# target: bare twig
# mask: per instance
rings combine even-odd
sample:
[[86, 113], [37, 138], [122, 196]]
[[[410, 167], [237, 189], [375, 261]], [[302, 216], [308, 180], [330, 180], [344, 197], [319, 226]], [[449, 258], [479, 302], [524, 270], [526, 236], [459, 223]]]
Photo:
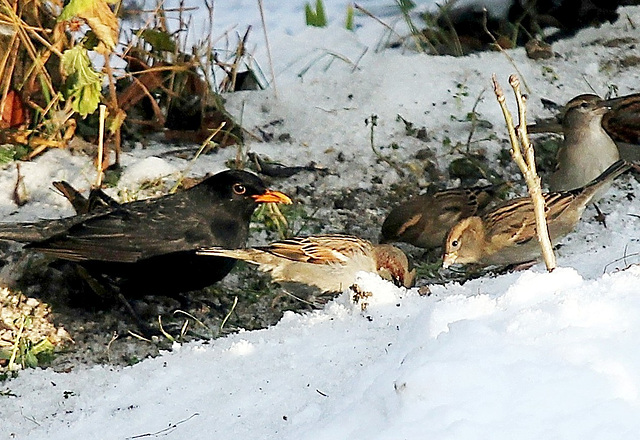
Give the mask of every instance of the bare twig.
[[[116, 88], [114, 76], [110, 63], [110, 57], [111, 53], [110, 52], [104, 55], [104, 66], [107, 73], [111, 107], [114, 115], [117, 115], [119, 111], [119, 107]], [[115, 154], [114, 163], [118, 165], [120, 164], [121, 148], [121, 144], [120, 127], [118, 126], [115, 130], [115, 140], [114, 138], [115, 145], [114, 152]]]
[[544, 261], [549, 272], [553, 271], [557, 265], [547, 226], [545, 210], [545, 201], [541, 190], [540, 179], [536, 171], [534, 150], [528, 136], [526, 125], [526, 108], [525, 99], [520, 92], [520, 83], [516, 75], [509, 76], [509, 82], [513, 90], [517, 101], [519, 122], [517, 132], [515, 128], [511, 114], [506, 105], [504, 94], [494, 74], [492, 80], [496, 97], [504, 115], [512, 147], [510, 152], [521, 171], [525, 179], [532, 202], [536, 221], [536, 229]]
[[365, 124], [370, 125], [370, 145], [373, 152], [377, 158], [379, 160], [386, 163], [396, 170], [399, 176], [405, 176], [404, 172], [400, 166], [392, 160], [390, 158], [386, 157], [376, 149], [374, 141], [374, 132], [377, 125], [378, 116], [373, 113], [370, 117], [365, 120]]
[[99, 125], [98, 148], [97, 167], [96, 188], [100, 188], [102, 185], [103, 171], [104, 141], [104, 133], [106, 114], [106, 105], [99, 105]]
[[223, 121], [207, 138], [201, 145], [199, 149], [194, 156], [187, 166], [182, 172], [180, 176], [174, 185], [169, 192], [172, 194], [176, 192], [180, 186], [188, 172], [190, 171], [195, 162], [203, 151], [209, 144], [216, 135], [223, 129], [227, 122]]
[[478, 105], [481, 100], [484, 93], [486, 89], [483, 88], [478, 96], [475, 101], [471, 111], [471, 127], [467, 141], [466, 146], [466, 151], [469, 155], [471, 141], [477, 127], [478, 123], [478, 119], [476, 110]]
[[147, 433], [133, 436], [125, 438], [128, 440], [132, 440], [148, 437], [154, 437], [156, 438], [162, 436], [167, 435], [177, 429], [179, 425], [185, 423], [195, 417], [200, 415], [199, 413], [195, 413], [190, 416], [177, 422], [171, 422], [168, 427], [156, 432], [152, 433]]
[[236, 307], [238, 303], [238, 297], [236, 296], [235, 295], [233, 304], [231, 308], [225, 317], [220, 325], [220, 331], [222, 331], [229, 318], [230, 318]]
[[117, 331], [114, 331], [107, 345], [106, 350], [107, 358], [108, 362], [111, 362], [112, 361], [111, 356], [111, 352], [110, 350], [113, 343], [114, 342], [118, 339], [119, 335], [118, 335]]
[[258, 2], [260, 13], [263, 30], [265, 39], [267, 52], [267, 56], [269, 60], [271, 77], [271, 84], [274, 90], [274, 94], [277, 100], [278, 96], [275, 77], [275, 72], [271, 52], [266, 25], [265, 17], [264, 15], [263, 0], [258, 0]]
[[530, 95], [531, 91], [528, 86], [524, 77], [518, 68], [513, 59], [502, 47], [488, 28], [487, 23], [487, 13], [488, 15], [486, 8], [483, 11], [483, 17], [482, 22], [484, 31], [489, 35], [492, 40], [494, 45], [507, 59], [514, 68], [522, 80], [526, 90]]
[[14, 344], [9, 361], [8, 367], [9, 371], [14, 371], [20, 369], [20, 366], [16, 364], [16, 360], [20, 345], [21, 340], [25, 325], [25, 318], [23, 315], [20, 319], [20, 325], [15, 340]]
[[398, 33], [390, 26], [386, 23], [381, 20], [369, 11], [358, 4], [354, 3], [353, 5], [355, 9], [363, 13], [376, 21], [398, 37], [402, 38], [402, 36]]

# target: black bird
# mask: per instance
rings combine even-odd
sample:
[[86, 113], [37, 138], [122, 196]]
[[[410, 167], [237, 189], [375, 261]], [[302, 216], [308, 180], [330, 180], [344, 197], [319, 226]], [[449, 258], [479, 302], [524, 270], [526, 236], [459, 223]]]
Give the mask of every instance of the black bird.
[[28, 223], [0, 224], [0, 238], [29, 243], [24, 247], [61, 259], [80, 263], [91, 275], [102, 274], [114, 280], [124, 295], [173, 295], [206, 287], [223, 278], [233, 267], [235, 260], [226, 258], [213, 259], [196, 255], [196, 250], [203, 247], [218, 246], [237, 248], [246, 246], [251, 215], [260, 202], [288, 203], [292, 201], [282, 192], [269, 190], [259, 177], [244, 171], [227, 170], [213, 175], [187, 190], [157, 198], [101, 207], [88, 213], [66, 218]]

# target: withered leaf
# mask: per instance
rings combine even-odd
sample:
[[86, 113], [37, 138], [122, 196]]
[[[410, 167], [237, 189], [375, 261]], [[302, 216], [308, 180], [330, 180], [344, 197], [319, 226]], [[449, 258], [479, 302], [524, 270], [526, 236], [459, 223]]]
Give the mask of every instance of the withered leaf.
[[107, 0], [71, 0], [63, 9], [57, 21], [65, 21], [75, 17], [85, 20], [102, 44], [108, 51], [112, 51], [116, 47], [118, 36], [118, 21], [116, 16], [109, 6]]

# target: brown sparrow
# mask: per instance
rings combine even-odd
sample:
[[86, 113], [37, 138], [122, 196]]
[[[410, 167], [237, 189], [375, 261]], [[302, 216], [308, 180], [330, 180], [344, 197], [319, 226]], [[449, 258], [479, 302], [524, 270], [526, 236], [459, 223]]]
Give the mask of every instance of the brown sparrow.
[[630, 161], [636, 161], [640, 160], [640, 94], [637, 93], [607, 100], [607, 103], [611, 110], [604, 115], [602, 123], [604, 130], [611, 136], [618, 146], [621, 158]]
[[580, 95], [570, 101], [564, 106], [559, 105], [552, 101], [542, 98], [543, 105], [547, 108], [559, 111], [555, 117], [545, 119], [537, 120], [535, 124], [529, 124], [527, 127], [529, 133], [562, 133], [562, 120], [571, 102], [576, 99], [580, 98], [591, 99], [595, 101], [601, 100], [603, 104], [609, 107], [609, 109], [602, 118], [602, 126], [609, 136], [620, 146], [620, 144], [631, 144], [640, 145], [640, 92], [619, 97], [603, 100], [596, 95], [588, 94]]
[[365, 240], [352, 236], [336, 234], [296, 237], [274, 242], [266, 246], [243, 249], [226, 249], [218, 247], [199, 249], [198, 255], [225, 257], [242, 260], [258, 265], [261, 271], [270, 272], [274, 281], [301, 283], [317, 287], [323, 292], [340, 292], [349, 287], [355, 282], [357, 272], [362, 271], [378, 273], [382, 277], [402, 286], [412, 287], [415, 277], [415, 270], [410, 270], [408, 259], [400, 249], [387, 244], [377, 245]]
[[491, 185], [466, 188], [460, 188], [448, 189], [429, 194], [415, 196], [394, 208], [389, 214], [382, 225], [381, 236], [381, 242], [405, 242], [421, 248], [434, 248], [442, 246], [449, 229], [461, 219], [475, 215], [489, 204], [494, 198], [501, 185]]
[[597, 177], [606, 169], [620, 158], [618, 147], [602, 126], [603, 116], [610, 110], [610, 101], [604, 100], [595, 95], [587, 94], [575, 97], [567, 103], [562, 119], [562, 128], [564, 136], [563, 144], [558, 151], [557, 162], [557, 168], [549, 180], [549, 191], [563, 191], [583, 187]]
[[[508, 265], [531, 261], [540, 256], [541, 250], [537, 239], [533, 206], [530, 197], [521, 197], [509, 201], [481, 216], [473, 216], [462, 220], [452, 228], [447, 237], [443, 259], [443, 267], [447, 268], [453, 264]], [[601, 188], [630, 168], [631, 164], [621, 160], [609, 167], [598, 177], [583, 188], [567, 191], [544, 194], [550, 238], [554, 244], [561, 238], [574, 229], [586, 207]]]

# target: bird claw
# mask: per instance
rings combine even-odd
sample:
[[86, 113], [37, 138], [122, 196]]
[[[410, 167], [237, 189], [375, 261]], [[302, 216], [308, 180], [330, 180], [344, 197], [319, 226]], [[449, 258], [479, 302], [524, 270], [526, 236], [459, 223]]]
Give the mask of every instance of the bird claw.
[[606, 214], [601, 211], [597, 204], [594, 204], [594, 206], [597, 212], [596, 216], [594, 217], [598, 222], [604, 226], [604, 228], [607, 228], [606, 219]]

